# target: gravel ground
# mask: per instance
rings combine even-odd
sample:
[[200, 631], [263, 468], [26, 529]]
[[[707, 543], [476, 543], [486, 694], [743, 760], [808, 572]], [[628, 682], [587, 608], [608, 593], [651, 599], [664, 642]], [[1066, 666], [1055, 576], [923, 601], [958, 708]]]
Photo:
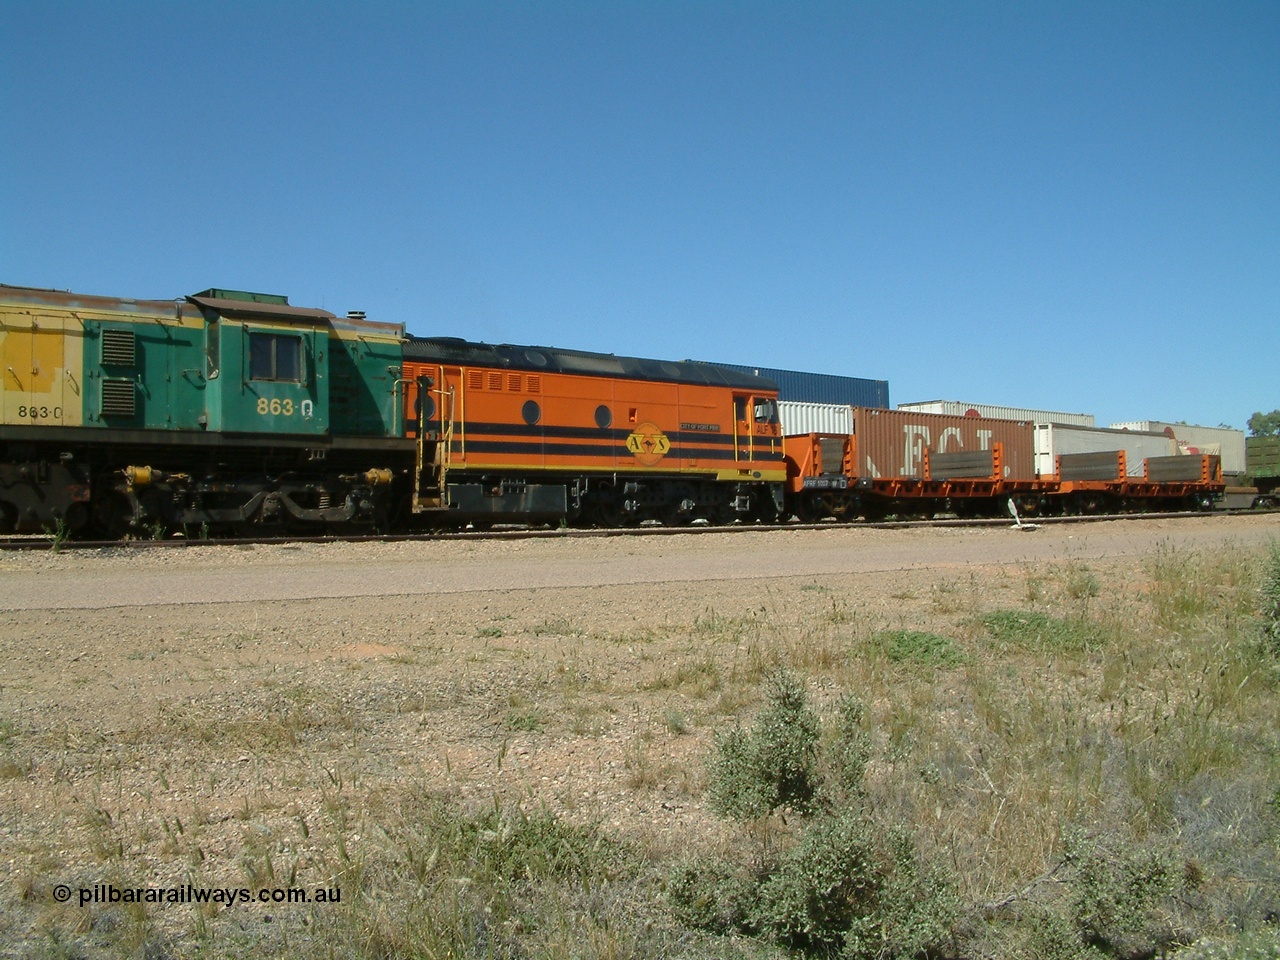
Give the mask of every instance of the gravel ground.
[[[1027, 531], [1001, 528], [784, 530], [660, 537], [234, 547], [0, 554], [0, 860], [14, 881], [0, 890], [0, 943], [29, 944], [39, 930], [91, 928], [91, 914], [51, 911], [51, 884], [86, 885], [122, 869], [147, 882], [243, 882], [247, 829], [289, 838], [304, 877], [311, 863], [297, 825], [321, 821], [335, 787], [362, 799], [416, 783], [478, 804], [502, 797], [548, 805], [560, 814], [641, 838], [661, 856], [719, 829], [703, 808], [701, 762], [714, 731], [734, 709], [699, 688], [690, 636], [732, 659], [748, 657], [761, 632], [840, 608], [872, 625], [926, 625], [938, 589], [1017, 599], [1027, 577], [1065, 563], [1087, 563], [1106, 584], [1133, 582], [1141, 559], [1165, 544], [1202, 550], [1228, 544], [1255, 548], [1280, 541], [1280, 515], [1062, 525]], [[199, 866], [170, 827], [199, 823]]]
[[1277, 537], [1280, 518], [1269, 515], [1052, 525], [1028, 531], [1011, 528], [929, 528], [893, 530], [840, 527], [825, 531], [766, 530], [685, 536], [503, 540], [191, 548], [143, 551], [125, 549], [0, 555], [0, 610], [56, 610], [349, 598], [382, 604], [389, 598], [416, 598], [461, 593], [773, 579], [790, 576], [825, 576], [938, 567], [995, 566], [1069, 558], [1092, 560], [1142, 554], [1166, 538], [1192, 548], [1233, 539], [1245, 545]]

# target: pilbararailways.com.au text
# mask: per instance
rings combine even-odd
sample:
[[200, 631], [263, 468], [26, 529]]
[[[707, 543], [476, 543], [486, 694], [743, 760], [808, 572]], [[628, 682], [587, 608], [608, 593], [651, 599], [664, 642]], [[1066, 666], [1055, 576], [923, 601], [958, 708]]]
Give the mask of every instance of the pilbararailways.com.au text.
[[341, 892], [339, 887], [291, 888], [237, 888], [199, 887], [189, 884], [167, 887], [148, 886], [142, 887], [124, 887], [113, 884], [96, 884], [90, 887], [71, 888], [63, 883], [53, 888], [54, 899], [60, 903], [68, 903], [74, 895], [81, 907], [99, 904], [156, 904], [160, 905], [215, 904], [227, 907], [236, 905], [265, 904], [324, 904], [341, 902]]

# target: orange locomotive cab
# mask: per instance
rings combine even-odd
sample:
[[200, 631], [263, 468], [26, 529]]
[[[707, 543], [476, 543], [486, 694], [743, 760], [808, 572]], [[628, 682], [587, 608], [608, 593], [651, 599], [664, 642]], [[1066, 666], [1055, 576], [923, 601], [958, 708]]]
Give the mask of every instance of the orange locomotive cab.
[[419, 449], [414, 511], [435, 522], [564, 521], [584, 524], [627, 525], [650, 521], [677, 524], [700, 520], [715, 523], [739, 519], [773, 519], [780, 510], [785, 469], [773, 381], [706, 364], [649, 360], [540, 347], [484, 344], [444, 338], [407, 340], [404, 353], [406, 421]]

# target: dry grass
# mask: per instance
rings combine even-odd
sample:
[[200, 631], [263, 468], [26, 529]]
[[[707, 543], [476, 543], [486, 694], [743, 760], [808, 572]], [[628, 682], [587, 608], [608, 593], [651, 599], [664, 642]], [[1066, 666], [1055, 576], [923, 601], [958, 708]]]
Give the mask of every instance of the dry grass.
[[[772, 586], [753, 606], [710, 604], [687, 619], [598, 632], [583, 613], [440, 631], [378, 662], [245, 670], [230, 691], [177, 697], [109, 732], [78, 721], [70, 710], [40, 726], [0, 720], [0, 786], [21, 830], [10, 834], [11, 879], [0, 907], [11, 956], [152, 957], [767, 956], [771, 946], [692, 933], [673, 920], [661, 895], [672, 853], [715, 855], [732, 836], [706, 810], [704, 762], [714, 733], [758, 712], [767, 678], [782, 666], [803, 679], [818, 713], [830, 718], [842, 693], [856, 693], [867, 705], [869, 803], [885, 824], [908, 825], [921, 850], [950, 868], [966, 911], [960, 956], [1051, 956], [1046, 937], [1073, 916], [1059, 879], [1072, 832], [1166, 855], [1176, 864], [1185, 908], [1162, 915], [1164, 944], [1256, 925], [1280, 904], [1276, 804], [1280, 789], [1278, 672], [1256, 616], [1264, 557], [1239, 548], [1197, 554], [1166, 545], [1137, 566], [1066, 562], [983, 576], [920, 576], [876, 605], [834, 582]], [[56, 904], [49, 893], [57, 881], [76, 887], [97, 883], [341, 887], [342, 904], [273, 910]]]

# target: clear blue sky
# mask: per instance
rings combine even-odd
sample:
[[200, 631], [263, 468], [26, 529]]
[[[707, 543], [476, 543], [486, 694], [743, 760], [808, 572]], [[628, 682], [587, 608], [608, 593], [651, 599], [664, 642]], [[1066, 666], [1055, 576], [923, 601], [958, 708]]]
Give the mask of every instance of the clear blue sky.
[[1243, 426], [1250, 412], [1280, 407], [1280, 2], [623, 2], [616, 0], [497, 2], [37, 2], [9, 4], [0, 31], [0, 281], [138, 298], [168, 298], [219, 286], [288, 294], [292, 303], [405, 323], [411, 332], [679, 359], [690, 357], [888, 379], [894, 402], [947, 399], [1092, 412], [1101, 420], [1157, 419]]

